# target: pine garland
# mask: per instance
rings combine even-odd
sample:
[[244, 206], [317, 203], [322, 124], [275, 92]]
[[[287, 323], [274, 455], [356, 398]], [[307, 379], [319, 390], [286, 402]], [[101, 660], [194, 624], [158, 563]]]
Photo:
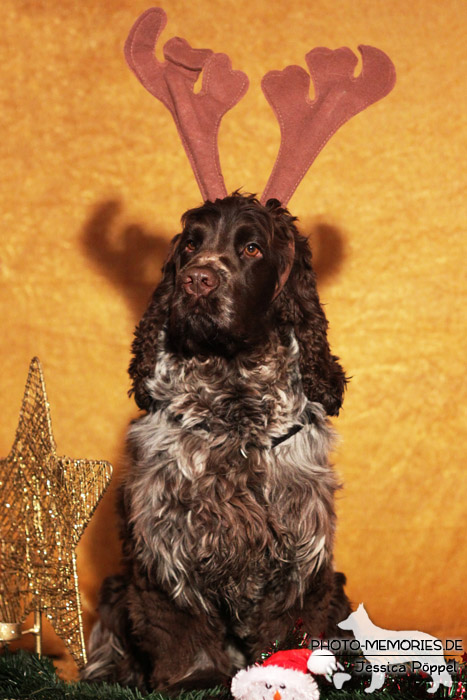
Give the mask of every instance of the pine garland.
[[[0, 657], [0, 700], [169, 700], [167, 695], [156, 692], [144, 695], [135, 689], [131, 689], [112, 684], [93, 684], [81, 682], [67, 682], [60, 680], [50, 659], [23, 651], [12, 653], [6, 651]], [[362, 700], [372, 698], [376, 700], [425, 700], [443, 698], [447, 700], [467, 700], [467, 664], [461, 664], [457, 673], [453, 678], [453, 685], [451, 689], [441, 687], [434, 695], [427, 692], [432, 680], [420, 674], [412, 674], [388, 676], [382, 689], [371, 694], [365, 693], [365, 688], [368, 684], [368, 676], [354, 674], [340, 691], [323, 679], [318, 679], [322, 700]], [[231, 696], [229, 690], [223, 686], [206, 690], [185, 692], [179, 696], [179, 700], [230, 700]], [[350, 672], [355, 662], [355, 658], [344, 663], [346, 670]]]
[[[36, 655], [22, 650], [15, 653], [6, 652], [0, 656], [0, 700], [170, 700], [167, 695], [157, 692], [143, 695], [136, 689], [124, 688], [117, 684], [77, 682], [66, 682], [58, 678], [53, 662], [47, 657], [40, 658]], [[228, 700], [230, 693], [226, 688], [218, 687], [206, 690], [185, 692], [180, 696], [180, 700]]]

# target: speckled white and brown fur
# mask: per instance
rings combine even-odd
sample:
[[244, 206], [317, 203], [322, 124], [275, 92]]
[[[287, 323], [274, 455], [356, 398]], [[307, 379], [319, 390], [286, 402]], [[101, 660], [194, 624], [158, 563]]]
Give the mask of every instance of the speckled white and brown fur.
[[[256, 361], [250, 354], [247, 369], [240, 360], [179, 358], [164, 351], [160, 353], [154, 376], [147, 383], [149, 392], [160, 408], [136, 421], [129, 430], [129, 439], [136, 457], [125, 485], [136, 556], [181, 605], [201, 605], [208, 611], [218, 603], [218, 594], [210, 590], [209, 579], [222, 588], [222, 598], [231, 603], [233, 611], [241, 619], [240, 599], [251, 600], [262, 598], [266, 584], [288, 569], [288, 582], [295, 595], [303, 595], [305, 582], [324, 563], [331, 560], [334, 527], [333, 496], [337, 481], [328, 463], [332, 431], [320, 404], [308, 402], [302, 390], [298, 366], [298, 345], [293, 337], [289, 347], [284, 348], [272, 339], [268, 351], [262, 350]], [[293, 424], [304, 424], [303, 430], [271, 450], [271, 439], [286, 434]], [[286, 585], [282, 592], [284, 605], [290, 594]], [[268, 565], [263, 561], [266, 550]]]
[[[130, 426], [128, 438], [130, 459], [120, 492], [121, 533], [123, 544], [123, 574], [106, 579], [100, 597], [100, 619], [91, 636], [88, 662], [83, 677], [92, 680], [106, 680], [173, 692], [180, 688], [210, 686], [228, 677], [240, 665], [253, 662], [271, 642], [284, 639], [299, 618], [310, 635], [338, 636], [337, 623], [351, 611], [343, 589], [344, 576], [334, 572], [332, 557], [335, 522], [333, 499], [338, 482], [328, 460], [334, 436], [327, 414], [338, 412], [345, 383], [345, 375], [327, 346], [325, 317], [319, 304], [305, 239], [300, 237], [289, 214], [275, 204], [263, 208], [255, 199], [236, 196], [200, 208], [210, 260], [221, 282], [204, 307], [228, 339], [229, 352], [192, 351], [200, 341], [187, 316], [180, 275], [194, 263], [206, 265], [206, 253], [178, 262], [175, 255], [137, 331], [131, 371], [137, 403], [147, 411]], [[242, 222], [251, 226], [257, 215], [265, 262], [248, 297], [254, 307], [256, 295], [269, 295], [269, 306], [261, 326], [261, 341], [246, 317], [244, 327], [236, 295], [249, 278], [240, 262], [229, 259], [228, 246]], [[283, 294], [274, 295], [270, 280], [278, 278], [289, 235], [295, 236], [295, 262]], [[192, 335], [188, 351], [176, 338], [185, 330]], [[274, 447], [274, 441], [299, 425], [303, 428]], [[231, 322], [240, 338], [235, 352], [235, 334], [228, 329]], [[273, 228], [271, 244], [263, 242], [269, 228]]]

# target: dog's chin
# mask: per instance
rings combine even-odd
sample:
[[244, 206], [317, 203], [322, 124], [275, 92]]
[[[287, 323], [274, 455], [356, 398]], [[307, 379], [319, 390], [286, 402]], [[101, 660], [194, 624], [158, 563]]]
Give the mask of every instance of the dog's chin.
[[177, 353], [190, 356], [210, 356], [214, 355], [228, 357], [232, 357], [250, 346], [248, 339], [230, 329], [224, 325], [215, 317], [197, 307], [190, 308], [182, 315], [172, 315], [169, 321], [168, 334], [169, 349]]

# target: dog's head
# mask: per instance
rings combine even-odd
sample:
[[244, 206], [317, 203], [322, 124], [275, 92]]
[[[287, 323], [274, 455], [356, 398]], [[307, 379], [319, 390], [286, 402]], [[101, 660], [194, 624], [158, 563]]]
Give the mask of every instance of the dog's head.
[[168, 311], [168, 338], [173, 351], [191, 354], [218, 354], [230, 356], [265, 341], [271, 327], [271, 303], [281, 290], [283, 277], [289, 274], [293, 260], [294, 232], [293, 220], [273, 199], [264, 207], [253, 197], [235, 194], [213, 203], [207, 201], [203, 206], [186, 212], [182, 219], [183, 231], [176, 242], [166, 274], [170, 274], [174, 288]]
[[173, 241], [171, 251], [164, 267], [162, 279], [141, 322], [136, 330], [130, 374], [137, 403], [141, 408], [149, 410], [152, 403], [145, 387], [145, 380], [152, 375], [156, 360], [159, 331], [165, 326], [167, 347], [170, 351], [186, 355], [221, 355], [228, 358], [265, 343], [273, 330], [281, 335], [285, 342], [292, 328], [300, 346], [300, 367], [305, 391], [310, 399], [321, 402], [329, 414], [336, 414], [340, 407], [346, 379], [341, 367], [330, 353], [326, 335], [327, 323], [319, 301], [307, 240], [298, 233], [292, 216], [275, 200], [270, 200], [263, 206], [254, 196], [235, 194], [186, 212], [182, 218], [183, 230]]

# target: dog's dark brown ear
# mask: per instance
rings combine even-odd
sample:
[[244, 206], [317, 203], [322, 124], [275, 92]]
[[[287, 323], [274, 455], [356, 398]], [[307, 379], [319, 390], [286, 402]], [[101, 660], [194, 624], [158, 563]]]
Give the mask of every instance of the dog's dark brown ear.
[[152, 401], [146, 387], [146, 381], [153, 374], [159, 349], [159, 335], [167, 319], [171, 298], [174, 290], [175, 280], [175, 266], [174, 257], [177, 249], [180, 233], [172, 241], [168, 256], [162, 270], [162, 279], [153, 294], [149, 305], [135, 331], [132, 347], [133, 358], [130, 363], [129, 372], [132, 384], [129, 394], [133, 395], [139, 408], [145, 410], [150, 410]]
[[327, 337], [328, 323], [319, 300], [315, 275], [311, 262], [311, 253], [306, 238], [299, 234], [294, 224], [290, 223], [294, 230], [295, 244], [295, 257], [291, 272], [285, 285], [275, 302], [279, 315], [279, 322], [284, 327], [292, 327], [300, 349], [300, 369], [305, 393], [311, 401], [321, 402], [328, 415], [337, 415], [341, 407], [347, 379], [337, 357], [331, 354]]

